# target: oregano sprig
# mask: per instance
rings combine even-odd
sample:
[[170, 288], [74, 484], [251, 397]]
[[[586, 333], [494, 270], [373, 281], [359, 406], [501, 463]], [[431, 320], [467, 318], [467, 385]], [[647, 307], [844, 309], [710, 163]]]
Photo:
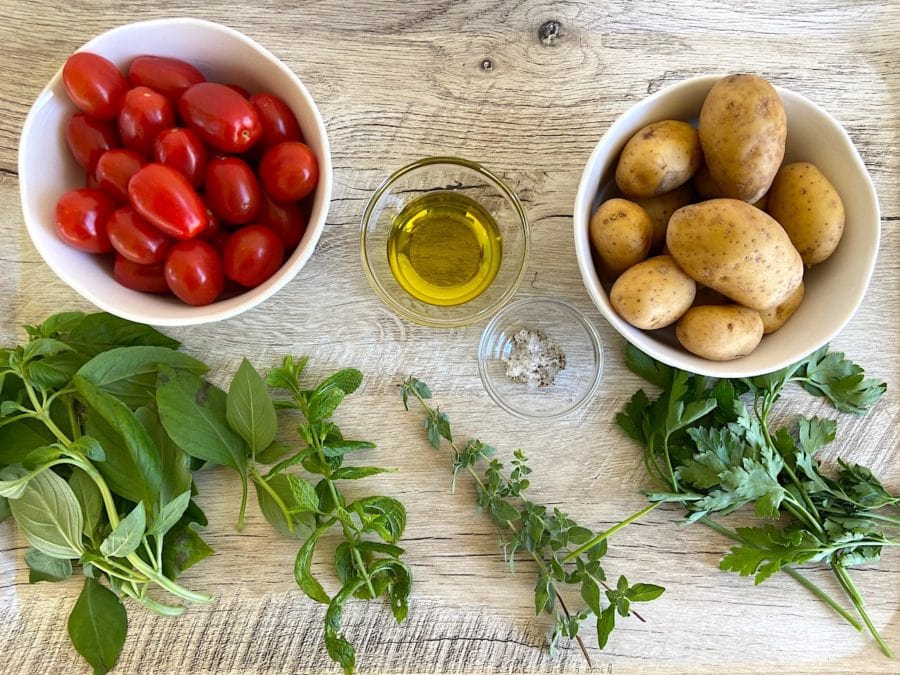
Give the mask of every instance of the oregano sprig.
[[[463, 446], [454, 440], [448, 414], [427, 402], [433, 396], [426, 384], [411, 376], [400, 386], [404, 407], [408, 411], [410, 398], [419, 402], [425, 413], [423, 424], [429, 444], [439, 450], [443, 439], [451, 448], [452, 492], [460, 472], [466, 471], [475, 483], [478, 507], [490, 516], [499, 531], [500, 545], [511, 572], [515, 572], [515, 557], [520, 550], [526, 552], [537, 567], [535, 590], [535, 614], [547, 613], [555, 617], [555, 625], [549, 643], [551, 654], [555, 653], [558, 642], [562, 637], [575, 638], [589, 665], [591, 660], [580, 634], [581, 624], [591, 616], [597, 620], [597, 644], [601, 649], [605, 647], [619, 617], [634, 616], [644, 621], [632, 608], [632, 603], [652, 601], [662, 595], [664, 589], [657, 585], [642, 583], [630, 584], [624, 576], [619, 576], [615, 588], [609, 585], [602, 564], [608, 545], [607, 539], [613, 530], [598, 534], [580, 525], [559, 509], [549, 509], [528, 499], [525, 493], [530, 484], [528, 476], [532, 471], [522, 450], [515, 450], [509, 471], [495, 455], [496, 449], [476, 439], [469, 439]], [[578, 588], [586, 607], [573, 614], [565, 604], [561, 590], [567, 587]], [[631, 523], [647, 510], [626, 519]], [[486, 465], [482, 475], [476, 468]]]

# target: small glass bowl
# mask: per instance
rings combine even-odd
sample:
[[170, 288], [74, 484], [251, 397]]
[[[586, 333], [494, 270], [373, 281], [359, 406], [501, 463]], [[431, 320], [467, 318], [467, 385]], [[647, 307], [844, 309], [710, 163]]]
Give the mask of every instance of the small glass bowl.
[[[519, 200], [501, 179], [475, 162], [453, 157], [428, 157], [403, 167], [392, 174], [378, 187], [368, 203], [361, 223], [360, 246], [364, 270], [375, 292], [386, 305], [399, 315], [420, 324], [433, 327], [456, 327], [475, 323], [492, 315], [515, 294], [524, 276], [530, 244], [530, 230], [524, 210]], [[410, 201], [429, 193], [453, 191], [470, 197], [491, 215], [499, 228], [502, 244], [500, 267], [489, 287], [476, 297], [462, 304], [447, 306], [434, 305], [418, 300], [401, 287], [394, 277], [388, 262], [388, 241], [395, 219]]]
[[[490, 397], [504, 410], [520, 418], [548, 420], [569, 416], [587, 403], [597, 391], [601, 378], [603, 363], [603, 352], [601, 338], [596, 328], [578, 309], [566, 302], [549, 297], [535, 297], [516, 300], [505, 307], [489, 322], [482, 334], [478, 348], [478, 368], [483, 383]], [[514, 334], [525, 328], [542, 331], [565, 353], [566, 365], [556, 376], [553, 384], [543, 387], [514, 381], [507, 376], [505, 358], [510, 354]]]

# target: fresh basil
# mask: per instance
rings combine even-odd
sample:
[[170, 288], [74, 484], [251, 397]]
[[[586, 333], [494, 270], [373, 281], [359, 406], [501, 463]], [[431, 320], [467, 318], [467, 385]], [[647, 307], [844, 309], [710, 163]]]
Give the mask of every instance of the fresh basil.
[[78, 653], [93, 667], [95, 675], [103, 675], [116, 666], [124, 643], [127, 631], [127, 617], [125, 609], [116, 594], [111, 591], [92, 578], [86, 576], [83, 588], [67, 622], [68, 632], [73, 645]]
[[41, 581], [60, 582], [70, 577], [73, 572], [72, 560], [51, 557], [36, 549], [30, 549], [24, 554], [24, 559], [29, 568], [29, 583], [33, 584]]
[[32, 476], [21, 495], [17, 498], [10, 500], [10, 508], [19, 528], [32, 547], [51, 557], [75, 559], [79, 558], [84, 550], [82, 543], [83, 517], [80, 505], [69, 485], [59, 475], [48, 469]]
[[230, 385], [226, 400], [226, 419], [231, 428], [235, 431], [247, 442], [253, 457], [267, 448], [274, 441], [277, 430], [277, 422], [275, 408], [266, 390], [263, 380], [247, 359], [244, 358]]
[[107, 557], [125, 557], [136, 551], [144, 536], [146, 529], [146, 512], [144, 504], [140, 502], [126, 517], [122, 519], [105, 540], [101, 543], [100, 552]]

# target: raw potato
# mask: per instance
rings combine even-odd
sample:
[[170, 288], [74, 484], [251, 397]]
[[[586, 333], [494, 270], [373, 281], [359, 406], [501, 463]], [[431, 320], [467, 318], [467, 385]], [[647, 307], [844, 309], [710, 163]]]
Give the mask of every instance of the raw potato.
[[664, 120], [646, 126], [637, 132], [626, 144], [620, 156], [615, 173], [615, 181], [622, 193], [633, 199], [647, 198], [671, 191], [690, 180], [702, 164], [703, 158], [697, 130], [686, 122], [674, 120]]
[[671, 256], [657, 256], [648, 259], [630, 268], [621, 275], [610, 290], [610, 300], [616, 312], [630, 324], [642, 329], [657, 329], [674, 323], [691, 305], [694, 299], [696, 283], [679, 268]]
[[653, 233], [651, 250], [659, 250], [665, 245], [665, 235], [669, 219], [676, 210], [694, 201], [695, 193], [689, 182], [672, 191], [658, 196], [636, 201], [648, 213], [652, 223]]
[[804, 295], [804, 285], [802, 282], [793, 294], [786, 300], [778, 306], [764, 310], [757, 310], [763, 322], [764, 330], [764, 334], [767, 335], [777, 330], [784, 325], [800, 304]]
[[615, 198], [603, 202], [591, 218], [589, 229], [592, 244], [600, 260], [603, 274], [611, 278], [617, 277], [628, 268], [645, 259], [650, 251], [653, 233], [653, 228], [650, 217], [644, 209], [637, 204], [624, 199]]
[[676, 326], [676, 337], [685, 349], [698, 356], [715, 361], [724, 361], [736, 359], [751, 353], [759, 344], [763, 335], [763, 322], [758, 312], [740, 305], [709, 305], [694, 307], [688, 310], [679, 320]]
[[752, 203], [762, 197], [769, 188], [784, 158], [787, 127], [785, 109], [774, 87], [764, 79], [751, 75], [739, 74], [724, 77], [715, 84], [704, 101], [699, 118], [699, 137], [703, 152], [712, 177], [724, 196]]
[[784, 228], [806, 265], [811, 266], [822, 262], [831, 256], [841, 239], [845, 222], [845, 211], [841, 198], [833, 186], [817, 167], [804, 161], [785, 165], [776, 176], [769, 194], [768, 212]]
[[[707, 165], [705, 163], [692, 180], [692, 184], [701, 200], [707, 200], [726, 196], [714, 181]], [[752, 203], [753, 206], [765, 211], [767, 207], [768, 197], [768, 191], [761, 197]]]
[[667, 234], [667, 248], [680, 267], [697, 282], [718, 291], [738, 303], [752, 309], [762, 310], [779, 305], [791, 295], [803, 279], [803, 262], [783, 228], [766, 213], [742, 201], [724, 198], [711, 200], [680, 208], [670, 219]]

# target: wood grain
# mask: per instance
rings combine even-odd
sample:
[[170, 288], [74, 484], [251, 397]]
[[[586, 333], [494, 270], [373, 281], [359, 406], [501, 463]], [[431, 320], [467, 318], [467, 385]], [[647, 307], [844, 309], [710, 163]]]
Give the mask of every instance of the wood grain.
[[[623, 341], [602, 319], [583, 289], [574, 256], [571, 211], [582, 167], [603, 131], [630, 105], [668, 84], [698, 74], [754, 71], [819, 103], [845, 124], [878, 190], [883, 219], [879, 262], [863, 306], [833, 344], [890, 384], [887, 395], [866, 418], [839, 415], [839, 442], [825, 454], [867, 464], [896, 493], [900, 484], [900, 349], [897, 318], [900, 307], [900, 4], [891, 0], [812, 0], [801, 7], [772, 0], [661, 2], [643, 0], [470, 2], [432, 1], [203, 2], [0, 2], [0, 234], [1, 344], [21, 341], [21, 324], [37, 322], [55, 310], [92, 308], [49, 271], [27, 237], [18, 205], [17, 144], [31, 102], [71, 51], [98, 33], [125, 22], [164, 16], [199, 16], [242, 30], [276, 54], [305, 81], [326, 120], [335, 164], [335, 198], [315, 256], [291, 283], [261, 307], [214, 325], [168, 330], [226, 381], [246, 353], [262, 369], [288, 353], [310, 355], [314, 375], [348, 364], [361, 368], [368, 378], [338, 416], [347, 433], [370, 438], [380, 446], [358, 459], [401, 469], [365, 482], [365, 490], [398, 496], [410, 509], [405, 543], [416, 580], [409, 620], [397, 627], [386, 609], [354, 604], [347, 610], [346, 631], [359, 650], [359, 672], [581, 672], [587, 667], [571, 643], [552, 659], [543, 647], [550, 625], [533, 615], [531, 570], [523, 559], [516, 575], [507, 573], [491, 524], [475, 510], [473, 488], [464, 482], [450, 495], [448, 457], [426, 447], [418, 414], [404, 413], [394, 385], [411, 372], [430, 384], [459, 436], [475, 435], [509, 453], [521, 446], [534, 465], [533, 497], [602, 530], [644, 505], [638, 451], [615, 427], [612, 417], [642, 383], [622, 366]], [[603, 386], [593, 403], [576, 419], [547, 425], [513, 420], [489, 401], [477, 375], [475, 349], [483, 325], [441, 331], [410, 324], [392, 315], [370, 291], [359, 262], [358, 223], [371, 190], [395, 167], [429, 154], [455, 154], [482, 162], [505, 177], [522, 198], [533, 226], [533, 257], [521, 294], [563, 297], [584, 311], [600, 329], [606, 349]], [[614, 537], [607, 571], [665, 585], [668, 592], [644, 611], [647, 624], [627, 620], [603, 653], [591, 647], [596, 672], [898, 672], [869, 639], [854, 632], [790, 580], [778, 575], [761, 586], [716, 569], [728, 543], [707, 529], [677, 526], [678, 512], [661, 509]], [[255, 513], [241, 534], [233, 529], [239, 486], [230, 474], [213, 470], [200, 479], [201, 501], [211, 519], [205, 535], [218, 554], [184, 576], [185, 585], [215, 594], [217, 602], [168, 621], [133, 608], [119, 673], [336, 673], [321, 647], [322, 609], [301, 595], [291, 579], [296, 544], [278, 538]], [[28, 546], [8, 522], [0, 525], [0, 662], [7, 673], [86, 672], [69, 645], [64, 622], [79, 589], [77, 582], [29, 587], [22, 555]], [[875, 623], [895, 649], [900, 649], [900, 554], [890, 549], [881, 562], [855, 571]], [[807, 415], [835, 416], [825, 404], [793, 389], [784, 396], [782, 408]], [[314, 569], [335, 590], [330, 563], [323, 555]], [[829, 575], [812, 569], [811, 577], [838, 593]]]

